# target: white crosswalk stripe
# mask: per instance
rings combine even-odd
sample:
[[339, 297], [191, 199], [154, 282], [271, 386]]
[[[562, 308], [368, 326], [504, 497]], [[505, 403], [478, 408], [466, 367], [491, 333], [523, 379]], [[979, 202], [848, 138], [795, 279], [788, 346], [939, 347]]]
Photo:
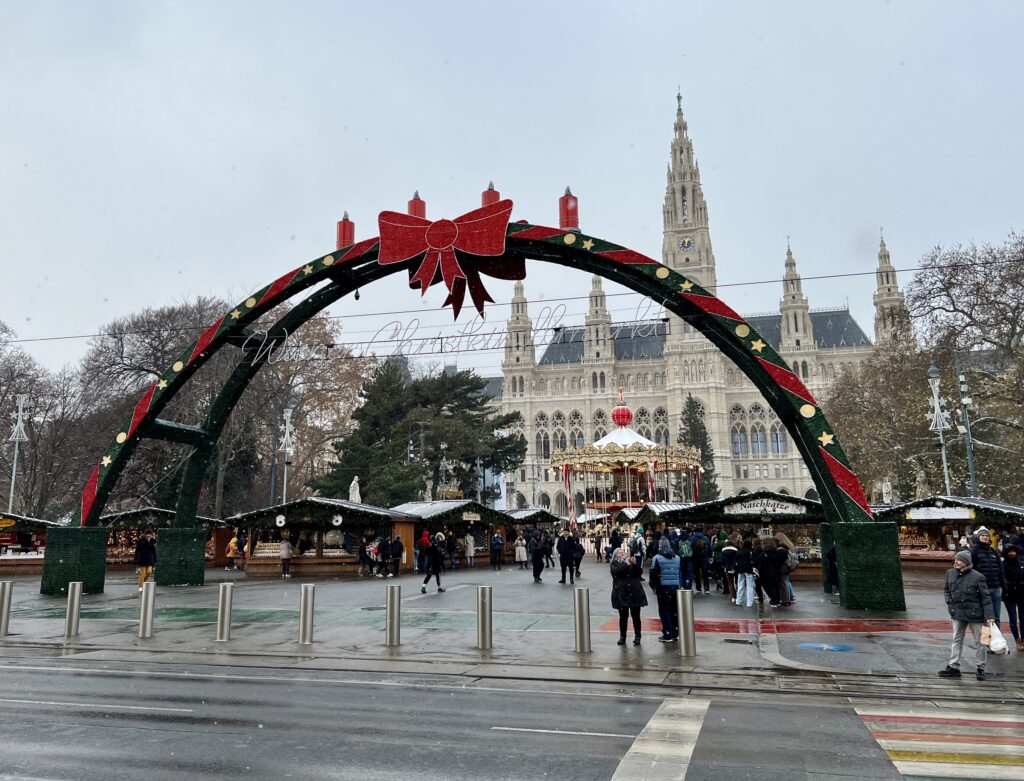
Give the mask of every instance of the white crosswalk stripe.
[[638, 736], [619, 764], [611, 781], [683, 781], [710, 703], [708, 699], [675, 699], [664, 701]]

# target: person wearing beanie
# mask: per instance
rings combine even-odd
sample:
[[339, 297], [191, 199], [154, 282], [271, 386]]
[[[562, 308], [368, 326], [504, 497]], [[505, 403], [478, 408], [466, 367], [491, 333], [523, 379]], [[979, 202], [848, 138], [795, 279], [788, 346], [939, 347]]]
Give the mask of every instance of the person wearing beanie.
[[1004, 583], [1004, 575], [999, 555], [991, 544], [991, 536], [989, 531], [986, 527], [980, 526], [975, 533], [970, 552], [972, 565], [986, 580], [992, 598], [995, 622], [998, 626], [1000, 622], [1002, 594]]
[[971, 551], [963, 550], [956, 553], [953, 563], [953, 568], [947, 571], [944, 590], [946, 603], [953, 623], [953, 636], [951, 646], [951, 658], [947, 667], [938, 673], [941, 678], [957, 678], [961, 676], [960, 663], [966, 631], [969, 627], [977, 647], [976, 654], [976, 680], [985, 680], [986, 647], [981, 644], [982, 627], [986, 623], [992, 626], [995, 622], [992, 598], [986, 578], [973, 567]]

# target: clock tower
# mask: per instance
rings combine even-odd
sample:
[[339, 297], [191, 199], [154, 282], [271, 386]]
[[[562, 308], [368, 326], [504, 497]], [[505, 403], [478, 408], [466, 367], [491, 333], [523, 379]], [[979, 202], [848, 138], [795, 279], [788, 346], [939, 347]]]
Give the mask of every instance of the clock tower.
[[688, 127], [681, 108], [681, 95], [677, 94], [677, 108], [663, 212], [664, 224], [663, 261], [672, 268], [689, 276], [704, 287], [713, 289], [716, 284], [715, 264], [708, 226], [707, 207], [701, 187], [699, 166], [694, 156], [693, 143], [688, 134]]

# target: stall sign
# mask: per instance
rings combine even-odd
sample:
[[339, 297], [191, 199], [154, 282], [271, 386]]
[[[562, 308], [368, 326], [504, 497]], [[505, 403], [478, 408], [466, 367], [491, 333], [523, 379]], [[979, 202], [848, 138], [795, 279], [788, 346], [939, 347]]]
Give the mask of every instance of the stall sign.
[[8, 528], [16, 525], [17, 521], [12, 518], [0, 518], [0, 528]]
[[479, 513], [466, 511], [462, 513], [462, 521], [480, 521], [481, 517]]
[[807, 508], [801, 504], [765, 497], [726, 505], [723, 509], [725, 514], [747, 514], [752, 515], [775, 514], [806, 514]]
[[912, 520], [970, 520], [975, 518], [975, 512], [974, 508], [959, 507], [919, 507], [906, 510], [906, 518]]
[[17, 534], [13, 532], [0, 532], [0, 544], [7, 545], [12, 545], [17, 543]]

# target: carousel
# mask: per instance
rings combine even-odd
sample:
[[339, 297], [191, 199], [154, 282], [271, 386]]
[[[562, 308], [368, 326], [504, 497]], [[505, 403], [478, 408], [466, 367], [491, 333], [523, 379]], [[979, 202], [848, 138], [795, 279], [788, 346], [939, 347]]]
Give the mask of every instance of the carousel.
[[[615, 428], [608, 434], [592, 444], [555, 451], [552, 455], [552, 466], [560, 471], [568, 501], [570, 524], [576, 524], [581, 514], [588, 518], [602, 515], [613, 518], [624, 508], [641, 508], [648, 502], [695, 502], [699, 490], [701, 453], [696, 447], [659, 444], [641, 435], [630, 427], [633, 420], [633, 411], [624, 404], [620, 389], [619, 404], [610, 412]], [[583, 496], [583, 509], [577, 512], [577, 497]]]

